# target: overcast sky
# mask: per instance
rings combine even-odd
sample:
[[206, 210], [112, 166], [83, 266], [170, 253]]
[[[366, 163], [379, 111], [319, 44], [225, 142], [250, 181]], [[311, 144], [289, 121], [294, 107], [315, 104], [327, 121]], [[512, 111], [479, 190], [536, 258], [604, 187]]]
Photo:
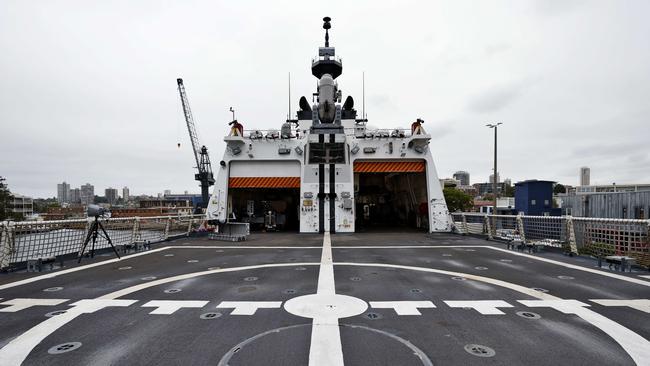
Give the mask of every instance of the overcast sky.
[[363, 70], [366, 78], [366, 111], [371, 125], [384, 128], [407, 126], [417, 117], [425, 119], [425, 127], [433, 136], [431, 147], [440, 177], [449, 177], [457, 170], [470, 171], [472, 183], [486, 181], [492, 167], [492, 131], [484, 126], [489, 122], [504, 122], [499, 129], [499, 170], [502, 178], [552, 180], [577, 185], [579, 166], [591, 166], [592, 184], [650, 182], [650, 29], [648, 1], [393, 1], [338, 1], [303, 2], [237, 1], [5, 1], [0, 2], [0, 176], [5, 176], [12, 192], [41, 197], [56, 196], [56, 184], [65, 180], [75, 188], [89, 181], [102, 196], [104, 188], [129, 186], [132, 194], [155, 194], [164, 190], [200, 192], [193, 178], [193, 157], [176, 87], [176, 77], [184, 78], [201, 141], [209, 147], [213, 163], [221, 159], [232, 105], [246, 128], [279, 128], [287, 113], [287, 73], [291, 71], [294, 112], [300, 95], [314, 93], [316, 79], [310, 74], [310, 61], [323, 41], [322, 16], [332, 16], [331, 42], [344, 62], [343, 74], [338, 80], [344, 95], [353, 95], [360, 109]]

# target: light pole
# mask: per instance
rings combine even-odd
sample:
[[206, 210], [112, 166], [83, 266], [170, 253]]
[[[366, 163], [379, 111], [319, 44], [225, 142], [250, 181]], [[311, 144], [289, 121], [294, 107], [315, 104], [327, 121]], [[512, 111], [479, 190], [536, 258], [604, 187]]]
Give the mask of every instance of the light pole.
[[494, 129], [494, 161], [493, 184], [493, 196], [494, 194], [493, 210], [492, 214], [495, 215], [497, 212], [497, 132], [498, 126], [503, 123], [499, 122], [494, 124], [486, 124], [487, 127]]

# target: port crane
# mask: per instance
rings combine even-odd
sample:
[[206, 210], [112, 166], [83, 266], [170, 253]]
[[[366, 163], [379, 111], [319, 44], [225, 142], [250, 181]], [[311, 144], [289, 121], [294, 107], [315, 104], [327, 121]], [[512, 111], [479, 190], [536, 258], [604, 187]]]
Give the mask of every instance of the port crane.
[[189, 134], [198, 171], [195, 175], [195, 180], [199, 181], [201, 186], [202, 206], [203, 208], [207, 207], [209, 199], [209, 187], [214, 185], [215, 181], [212, 170], [207, 148], [204, 144], [199, 147], [199, 143], [192, 114], [182, 78], [178, 78], [177, 82], [183, 110]]

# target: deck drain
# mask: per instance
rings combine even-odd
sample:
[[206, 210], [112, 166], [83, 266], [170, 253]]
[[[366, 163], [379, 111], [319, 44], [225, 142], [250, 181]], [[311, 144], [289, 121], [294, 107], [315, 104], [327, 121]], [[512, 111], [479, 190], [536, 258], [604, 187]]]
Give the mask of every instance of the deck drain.
[[362, 280], [360, 277], [350, 277], [350, 279], [351, 281], [358, 282]]
[[294, 262], [298, 260], [295, 258], [289, 258], [288, 260], [292, 262]]
[[119, 267], [118, 270], [129, 270], [133, 268], [130, 266], [125, 266], [123, 267]]
[[218, 318], [222, 316], [222, 313], [216, 312], [210, 312], [200, 315], [200, 319], [214, 319]]
[[442, 254], [443, 257], [450, 257], [453, 255], [451, 254]]
[[476, 250], [474, 249], [466, 249], [464, 251], [469, 252], [473, 252]]
[[168, 289], [163, 291], [166, 292], [164, 293], [171, 294], [181, 292], [181, 289]]
[[509, 263], [513, 261], [510, 259], [500, 259], [501, 262], [504, 262]]
[[166, 257], [172, 257], [175, 255], [171, 253], [163, 255]]
[[517, 315], [524, 318], [531, 319], [540, 319], [541, 317], [539, 314], [531, 312], [525, 311], [519, 311], [521, 312], [516, 312], [516, 316]]
[[45, 314], [46, 317], [52, 317], [66, 313], [66, 310], [56, 310], [58, 311], [53, 311]]
[[548, 290], [543, 288], [538, 288], [534, 287], [536, 288], [530, 288], [532, 289], [539, 292], [546, 293], [548, 292]]
[[368, 313], [366, 313], [365, 316], [366, 318], [374, 320], [379, 319], [383, 318], [382, 317], [380, 314], [372, 312]]
[[157, 277], [155, 276], [148, 276], [146, 277], [142, 277], [141, 280], [148, 281], [157, 279]]
[[51, 288], [47, 288], [42, 291], [46, 292], [54, 292], [59, 291], [63, 289], [63, 287], [49, 287]]
[[215, 251], [218, 253], [222, 253], [225, 251], [221, 249], [220, 249]]
[[572, 280], [575, 278], [571, 276], [561, 275], [556, 277], [559, 279], [566, 280]]
[[222, 268], [220, 267], [211, 267], [207, 268], [207, 270], [217, 270]]
[[72, 351], [82, 346], [82, 342], [69, 342], [61, 344], [51, 347], [48, 351], [49, 354], [60, 354]]
[[491, 348], [486, 346], [475, 344], [469, 344], [465, 346], [464, 347], [465, 351], [475, 356], [482, 357], [492, 357], [497, 353]]
[[480, 266], [476, 266], [475, 269], [478, 270], [487, 270], [488, 268], [489, 267]]
[[305, 271], [306, 269], [306, 267], [296, 267], [295, 270], [298, 271]]
[[246, 277], [245, 276], [244, 281], [250, 282], [257, 281], [258, 279], [258, 277], [250, 276], [252, 277]]
[[188, 260], [187, 263], [196, 263], [199, 261], [197, 260], [193, 260], [195, 259], [191, 260]]
[[415, 288], [413, 289], [411, 289], [410, 292], [413, 293], [421, 293], [422, 291], [421, 289]]
[[465, 277], [453, 276], [455, 277], [451, 277], [452, 280], [463, 281], [467, 280], [466, 279]]
[[297, 291], [294, 289], [287, 289], [283, 291], [283, 293], [288, 294], [295, 294]]

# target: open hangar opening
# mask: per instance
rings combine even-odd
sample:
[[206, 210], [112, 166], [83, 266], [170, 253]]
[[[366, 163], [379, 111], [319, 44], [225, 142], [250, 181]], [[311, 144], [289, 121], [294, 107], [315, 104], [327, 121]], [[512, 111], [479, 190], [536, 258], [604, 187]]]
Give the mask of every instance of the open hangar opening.
[[426, 170], [426, 161], [354, 161], [355, 219], [356, 231], [380, 230], [386, 228], [423, 229], [428, 228], [428, 216]]
[[228, 215], [230, 221], [249, 223], [251, 231], [299, 231], [300, 162], [292, 161], [280, 161], [262, 162], [236, 161], [230, 163], [230, 173], [228, 185]]

